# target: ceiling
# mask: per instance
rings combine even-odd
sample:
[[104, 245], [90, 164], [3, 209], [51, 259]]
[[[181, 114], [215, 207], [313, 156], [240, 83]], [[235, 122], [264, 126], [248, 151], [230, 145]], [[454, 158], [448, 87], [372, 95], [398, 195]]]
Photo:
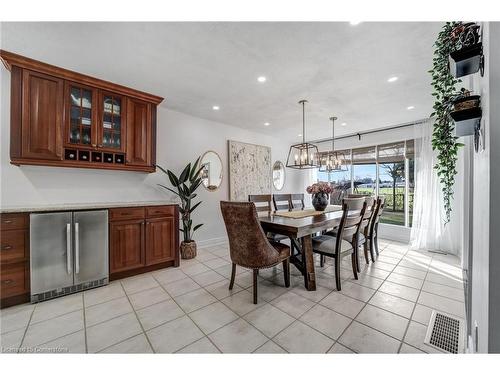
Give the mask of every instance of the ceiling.
[[[432, 110], [432, 101], [429, 70], [432, 63], [432, 45], [442, 24], [421, 22], [363, 23], [353, 26], [346, 22], [178, 23], [2, 23], [1, 48], [43, 61], [165, 97], [162, 106], [195, 116], [281, 137], [289, 141], [301, 141], [297, 134], [302, 133], [302, 113], [297, 101], [304, 98], [310, 101], [306, 107], [307, 139], [319, 139], [331, 136], [331, 123], [328, 119], [333, 113], [339, 118], [336, 136], [413, 121], [427, 117]], [[267, 80], [264, 84], [257, 81], [258, 76], [265, 76]], [[392, 75], [399, 79], [392, 83], [386, 82]], [[211, 108], [215, 105], [221, 106], [217, 112]]]

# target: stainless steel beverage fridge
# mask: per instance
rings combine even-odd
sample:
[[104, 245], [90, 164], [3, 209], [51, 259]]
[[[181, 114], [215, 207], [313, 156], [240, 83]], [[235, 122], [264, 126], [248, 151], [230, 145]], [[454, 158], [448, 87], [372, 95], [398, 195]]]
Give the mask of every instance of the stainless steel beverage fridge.
[[31, 302], [37, 302], [107, 284], [109, 280], [108, 251], [108, 210], [97, 210], [95, 211], [87, 211], [40, 213], [30, 215], [31, 294]]

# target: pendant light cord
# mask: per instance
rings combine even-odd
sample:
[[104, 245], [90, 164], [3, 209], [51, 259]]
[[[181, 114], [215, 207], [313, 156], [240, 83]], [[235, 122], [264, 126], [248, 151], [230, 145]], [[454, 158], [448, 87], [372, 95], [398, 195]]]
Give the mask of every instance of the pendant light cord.
[[305, 100], [302, 101], [303, 111], [303, 133], [302, 131], [303, 139], [303, 143], [305, 143], [306, 136], [305, 131]]

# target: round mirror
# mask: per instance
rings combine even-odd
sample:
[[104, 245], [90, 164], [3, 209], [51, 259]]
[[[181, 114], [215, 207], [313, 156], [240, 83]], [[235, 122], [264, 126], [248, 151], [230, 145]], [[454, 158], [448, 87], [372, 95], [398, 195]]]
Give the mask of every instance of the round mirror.
[[280, 191], [283, 187], [285, 182], [285, 168], [282, 162], [280, 161], [276, 161], [273, 166], [272, 175], [273, 180], [273, 184], [276, 190]]
[[200, 173], [201, 173], [202, 184], [206, 189], [210, 191], [214, 191], [218, 189], [221, 184], [222, 180], [222, 160], [216, 152], [212, 151], [207, 151], [202, 157], [200, 163], [202, 169]]

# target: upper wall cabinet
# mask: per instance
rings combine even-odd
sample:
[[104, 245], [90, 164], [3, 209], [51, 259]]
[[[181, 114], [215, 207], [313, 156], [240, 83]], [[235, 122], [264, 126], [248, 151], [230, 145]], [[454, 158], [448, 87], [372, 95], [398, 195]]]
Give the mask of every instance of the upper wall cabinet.
[[0, 56], [4, 64], [11, 72], [11, 130], [10, 151], [11, 163], [17, 165], [27, 164], [36, 165], [126, 170], [148, 172], [154, 172], [156, 160], [156, 111], [163, 98], [50, 65], [5, 51], [0, 50]]

